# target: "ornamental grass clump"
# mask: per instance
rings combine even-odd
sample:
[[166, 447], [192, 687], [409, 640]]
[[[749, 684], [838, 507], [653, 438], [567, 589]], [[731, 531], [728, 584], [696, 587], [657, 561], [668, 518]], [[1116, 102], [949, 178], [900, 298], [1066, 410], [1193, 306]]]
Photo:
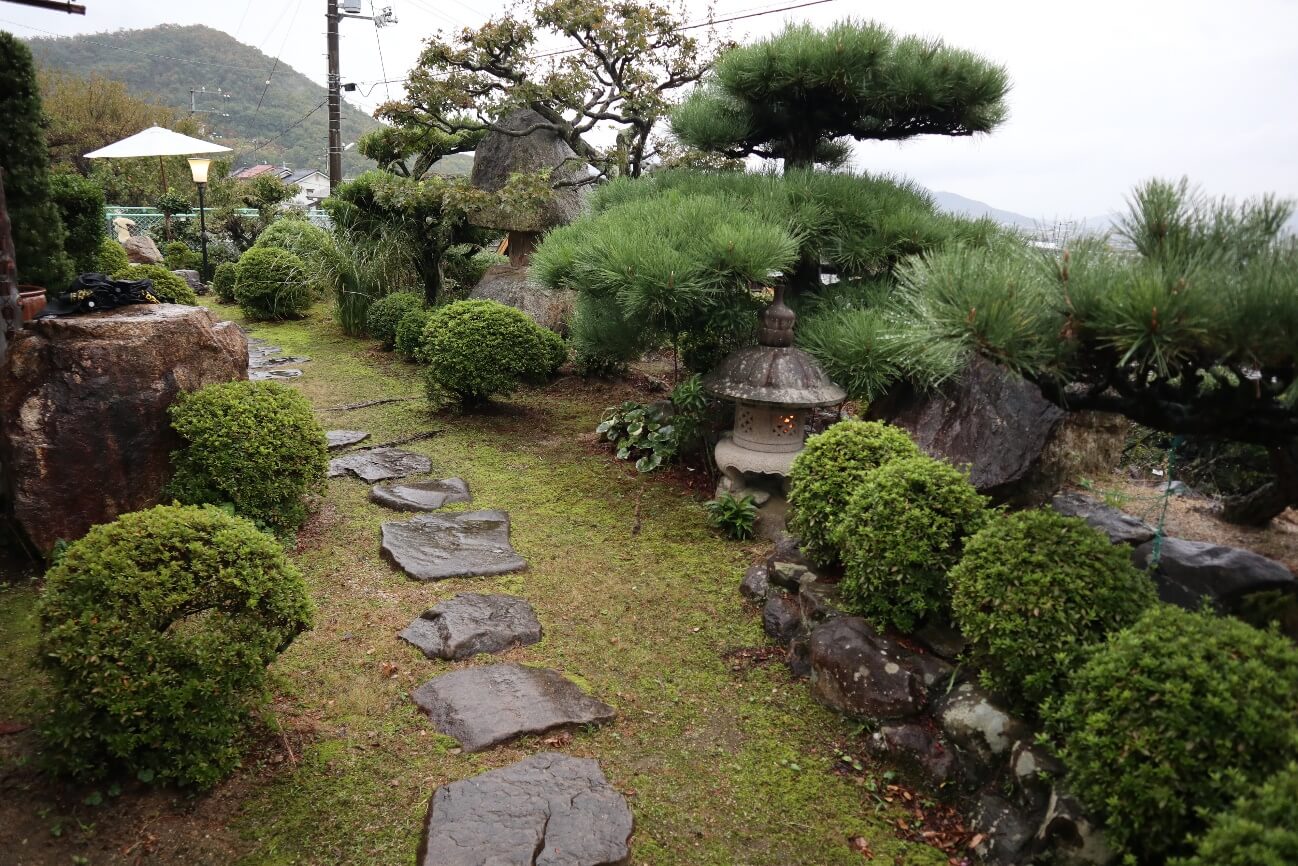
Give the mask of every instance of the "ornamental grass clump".
[[885, 463], [858, 482], [834, 537], [842, 550], [845, 575], [840, 587], [846, 605], [878, 627], [891, 626], [908, 633], [927, 620], [945, 621], [950, 615], [950, 594], [946, 572], [959, 561], [965, 539], [980, 530], [990, 516], [987, 498], [978, 494], [964, 473], [946, 463], [924, 456], [914, 456]]
[[423, 308], [423, 297], [412, 292], [396, 292], [380, 298], [371, 303], [367, 312], [367, 329], [371, 337], [379, 341], [386, 351], [395, 348], [396, 329], [402, 318], [409, 312]]
[[50, 677], [48, 710], [40, 728], [53, 769], [85, 780], [125, 771], [146, 782], [156, 780], [208, 788], [239, 764], [239, 739], [252, 711], [263, 703], [266, 668], [310, 624], [314, 613], [303, 578], [276, 541], [245, 521], [213, 507], [160, 506], [96, 526], [71, 546], [47, 574], [40, 606], [40, 658]]
[[880, 422], [843, 421], [808, 439], [804, 448], [795, 458], [789, 474], [789, 527], [800, 537], [805, 553], [821, 565], [838, 561], [840, 552], [833, 536], [855, 489], [871, 471], [892, 460], [920, 455], [918, 448], [904, 431]]
[[508, 395], [524, 383], [541, 383], [557, 368], [556, 348], [547, 331], [517, 309], [491, 300], [464, 300], [435, 309], [425, 325], [421, 354], [428, 367], [426, 378], [430, 399], [439, 402], [449, 393], [466, 406], [480, 404], [494, 395]]
[[1289, 866], [1298, 862], [1298, 764], [1292, 763], [1273, 776], [1255, 791], [1243, 797], [1229, 810], [1214, 817], [1208, 829], [1198, 838], [1193, 857], [1171, 860], [1172, 866]]
[[222, 303], [233, 303], [235, 299], [234, 291], [237, 274], [237, 267], [235, 263], [229, 262], [224, 262], [216, 266], [212, 279], [212, 289], [218, 300]]
[[257, 320], [280, 320], [302, 317], [311, 305], [312, 299], [306, 266], [298, 256], [284, 250], [272, 247], [255, 247], [246, 251], [240, 258], [236, 269], [235, 297], [241, 309], [249, 318]]
[[185, 504], [230, 504], [237, 513], [281, 534], [293, 533], [308, 517], [306, 497], [322, 489], [328, 462], [325, 434], [314, 415], [310, 402], [303, 395], [279, 383], [241, 381], [213, 385], [178, 397], [169, 410], [172, 426], [186, 444], [171, 455], [175, 472], [166, 492]]
[[1058, 739], [1070, 789], [1104, 821], [1109, 844], [1140, 862], [1163, 862], [1166, 857], [1190, 853], [1187, 836], [1205, 830], [1210, 816], [1231, 807], [1237, 798], [1248, 795], [1277, 768], [1298, 757], [1298, 648], [1279, 634], [1260, 631], [1236, 619], [1159, 604], [1149, 609], [1134, 625], [1111, 636], [1070, 679], [1065, 699], [1042, 708], [1050, 732]]
[[961, 561], [948, 574], [954, 621], [968, 641], [974, 658], [981, 664], [983, 684], [1003, 694], [1023, 710], [1032, 711], [1045, 700], [1063, 695], [1069, 675], [1081, 665], [1090, 649], [1103, 642], [1108, 635], [1131, 624], [1158, 599], [1151, 579], [1132, 565], [1129, 547], [1116, 544], [1081, 520], [1043, 509], [1018, 512], [992, 521], [967, 541]]
[[198, 305], [197, 296], [185, 280], [174, 274], [164, 266], [155, 264], [130, 264], [111, 275], [114, 280], [138, 280], [147, 279], [152, 282], [152, 294], [162, 303]]

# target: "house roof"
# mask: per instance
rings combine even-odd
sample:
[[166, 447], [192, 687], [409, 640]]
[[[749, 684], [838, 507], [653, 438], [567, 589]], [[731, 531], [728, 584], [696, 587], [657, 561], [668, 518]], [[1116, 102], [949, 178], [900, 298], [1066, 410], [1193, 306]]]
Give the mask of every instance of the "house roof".
[[313, 175], [318, 175], [323, 179], [327, 179], [325, 175], [320, 171], [316, 169], [297, 170], [285, 177], [285, 182], [291, 184], [298, 183]]
[[259, 164], [240, 170], [232, 175], [233, 178], [241, 180], [251, 179], [267, 173], [277, 171], [275, 166], [268, 164]]

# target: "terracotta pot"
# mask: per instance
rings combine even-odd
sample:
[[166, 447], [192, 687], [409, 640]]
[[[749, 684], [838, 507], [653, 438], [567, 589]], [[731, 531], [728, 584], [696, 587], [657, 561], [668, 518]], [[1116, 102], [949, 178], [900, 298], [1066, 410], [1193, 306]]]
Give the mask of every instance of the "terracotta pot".
[[31, 285], [19, 285], [19, 291], [23, 322], [31, 321], [45, 308], [47, 299], [45, 288]]

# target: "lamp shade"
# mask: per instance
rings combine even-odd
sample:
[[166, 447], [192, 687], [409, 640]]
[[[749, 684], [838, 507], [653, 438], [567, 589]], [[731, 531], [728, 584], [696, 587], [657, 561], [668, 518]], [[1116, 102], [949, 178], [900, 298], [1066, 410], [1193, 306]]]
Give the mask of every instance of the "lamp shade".
[[206, 183], [208, 179], [208, 171], [212, 160], [208, 158], [194, 157], [190, 157], [188, 160], [194, 182], [200, 184]]

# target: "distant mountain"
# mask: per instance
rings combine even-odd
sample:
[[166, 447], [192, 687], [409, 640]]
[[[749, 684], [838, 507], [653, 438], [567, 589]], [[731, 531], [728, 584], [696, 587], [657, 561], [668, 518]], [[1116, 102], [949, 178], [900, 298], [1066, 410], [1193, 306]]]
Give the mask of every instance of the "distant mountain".
[[999, 223], [1031, 230], [1037, 228], [1041, 221], [1018, 213], [996, 208], [983, 202], [945, 191], [932, 191], [931, 193], [940, 210], [953, 214], [976, 218], [989, 217]]
[[[327, 170], [327, 126], [326, 89], [290, 67], [220, 31], [203, 26], [162, 25], [154, 28], [64, 37], [39, 38], [27, 41], [38, 63], [81, 76], [96, 74], [125, 83], [136, 96], [157, 99], [187, 113], [190, 108], [190, 89], [206, 88], [209, 94], [199, 96], [198, 108], [216, 110], [202, 116], [211, 135], [233, 148], [236, 168], [262, 162], [285, 163], [294, 168]], [[377, 126], [377, 121], [343, 101], [342, 132], [344, 145]], [[354, 150], [344, 153], [344, 172], [350, 175], [374, 166]], [[210, 92], [219, 89], [231, 93], [228, 100], [217, 98]], [[252, 142], [262, 142], [277, 139], [254, 152]], [[213, 65], [198, 65], [196, 59]]]

